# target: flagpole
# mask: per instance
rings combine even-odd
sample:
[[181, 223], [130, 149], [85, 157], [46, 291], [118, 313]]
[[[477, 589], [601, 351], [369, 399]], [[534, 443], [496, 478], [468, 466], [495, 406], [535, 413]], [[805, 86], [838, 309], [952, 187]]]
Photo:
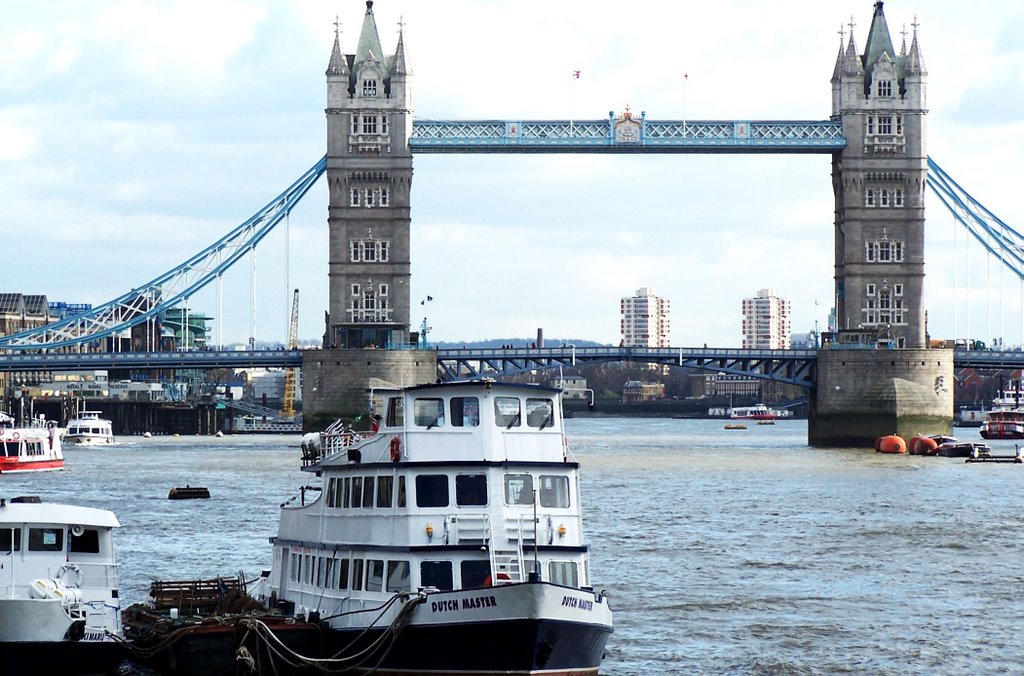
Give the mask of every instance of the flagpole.
[[683, 136], [685, 140], [687, 130], [685, 110], [685, 88], [688, 78], [688, 74], [684, 73], [682, 87], [682, 112], [683, 132]]
[[575, 81], [579, 79], [580, 75], [580, 70], [574, 70], [571, 74], [570, 85], [569, 100], [570, 134], [570, 139], [574, 137], [573, 105], [574, 91], [574, 87]]

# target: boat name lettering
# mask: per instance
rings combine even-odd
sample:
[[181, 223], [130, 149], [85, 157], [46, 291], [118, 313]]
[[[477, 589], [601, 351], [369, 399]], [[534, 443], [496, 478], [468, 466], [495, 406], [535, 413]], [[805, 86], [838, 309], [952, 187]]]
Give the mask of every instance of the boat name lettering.
[[498, 606], [497, 601], [493, 595], [464, 598], [461, 601], [461, 607], [458, 599], [435, 601], [431, 601], [431, 612], [445, 612]]
[[572, 608], [585, 611], [592, 611], [593, 607], [593, 601], [589, 600], [581, 599], [571, 596], [563, 596], [562, 605], [564, 607]]
[[104, 641], [106, 637], [104, 633], [100, 632], [86, 632], [82, 638], [83, 641]]

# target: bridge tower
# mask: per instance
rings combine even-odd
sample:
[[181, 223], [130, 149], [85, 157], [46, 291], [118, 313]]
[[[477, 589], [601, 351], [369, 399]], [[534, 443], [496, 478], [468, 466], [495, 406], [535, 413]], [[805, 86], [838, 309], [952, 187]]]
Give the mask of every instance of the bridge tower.
[[409, 139], [412, 129], [411, 74], [408, 69], [401, 26], [395, 53], [385, 57], [374, 18], [372, 0], [368, 0], [355, 55], [342, 54], [338, 26], [327, 72], [327, 177], [329, 188], [329, 308], [324, 347], [344, 348], [383, 347], [408, 343], [410, 319], [410, 192], [413, 169]]
[[848, 44], [840, 47], [832, 78], [833, 118], [841, 121], [847, 146], [833, 155], [833, 184], [835, 199], [835, 295], [837, 326], [832, 343], [819, 352], [817, 387], [811, 398], [809, 442], [816, 445], [868, 445], [881, 435], [949, 434], [952, 423], [952, 350], [928, 350], [923, 299], [924, 265], [924, 203], [927, 169], [925, 68], [918, 41], [916, 20], [909, 51], [905, 33], [899, 54], [894, 49], [880, 1], [876, 1], [864, 53], [858, 54], [851, 20]]
[[904, 39], [900, 53], [895, 53], [880, 0], [875, 5], [864, 54], [858, 56], [851, 22], [848, 46], [838, 54], [832, 81], [833, 118], [841, 120], [847, 147], [833, 156], [833, 183], [835, 198], [835, 295], [838, 330], [873, 329], [900, 349], [927, 347], [923, 292], [924, 270], [924, 199], [926, 187], [927, 158], [925, 132], [926, 101], [925, 88], [926, 73], [917, 38], [916, 23], [909, 52]]
[[368, 0], [355, 53], [344, 55], [338, 25], [326, 75], [328, 104], [326, 108], [329, 252], [329, 302], [323, 348], [302, 353], [303, 425], [308, 430], [321, 429], [339, 417], [360, 427], [368, 426], [371, 394], [375, 388], [431, 382], [436, 378], [436, 351], [409, 349], [367, 349], [409, 346], [410, 338], [410, 196], [413, 168], [409, 141], [412, 131], [411, 74], [406, 59], [402, 26], [393, 56], [384, 55], [374, 16], [372, 0]]

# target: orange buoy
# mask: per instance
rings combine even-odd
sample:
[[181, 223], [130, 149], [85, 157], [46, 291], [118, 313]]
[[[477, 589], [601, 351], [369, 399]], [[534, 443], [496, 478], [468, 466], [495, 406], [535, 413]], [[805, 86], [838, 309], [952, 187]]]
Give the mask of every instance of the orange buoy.
[[922, 435], [918, 435], [911, 440], [909, 445], [908, 452], [915, 455], [932, 455], [937, 448], [938, 444], [934, 439]]
[[907, 452], [906, 442], [903, 438], [897, 435], [889, 435], [878, 438], [875, 445], [877, 452], [889, 454], [902, 454]]

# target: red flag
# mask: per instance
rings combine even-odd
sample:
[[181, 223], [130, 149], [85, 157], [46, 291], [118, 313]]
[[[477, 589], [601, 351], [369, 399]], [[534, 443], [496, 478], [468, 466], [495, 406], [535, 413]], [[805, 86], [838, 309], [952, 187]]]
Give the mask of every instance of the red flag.
[[580, 75], [580, 70], [574, 70], [572, 74], [573, 78], [575, 79], [579, 79]]

